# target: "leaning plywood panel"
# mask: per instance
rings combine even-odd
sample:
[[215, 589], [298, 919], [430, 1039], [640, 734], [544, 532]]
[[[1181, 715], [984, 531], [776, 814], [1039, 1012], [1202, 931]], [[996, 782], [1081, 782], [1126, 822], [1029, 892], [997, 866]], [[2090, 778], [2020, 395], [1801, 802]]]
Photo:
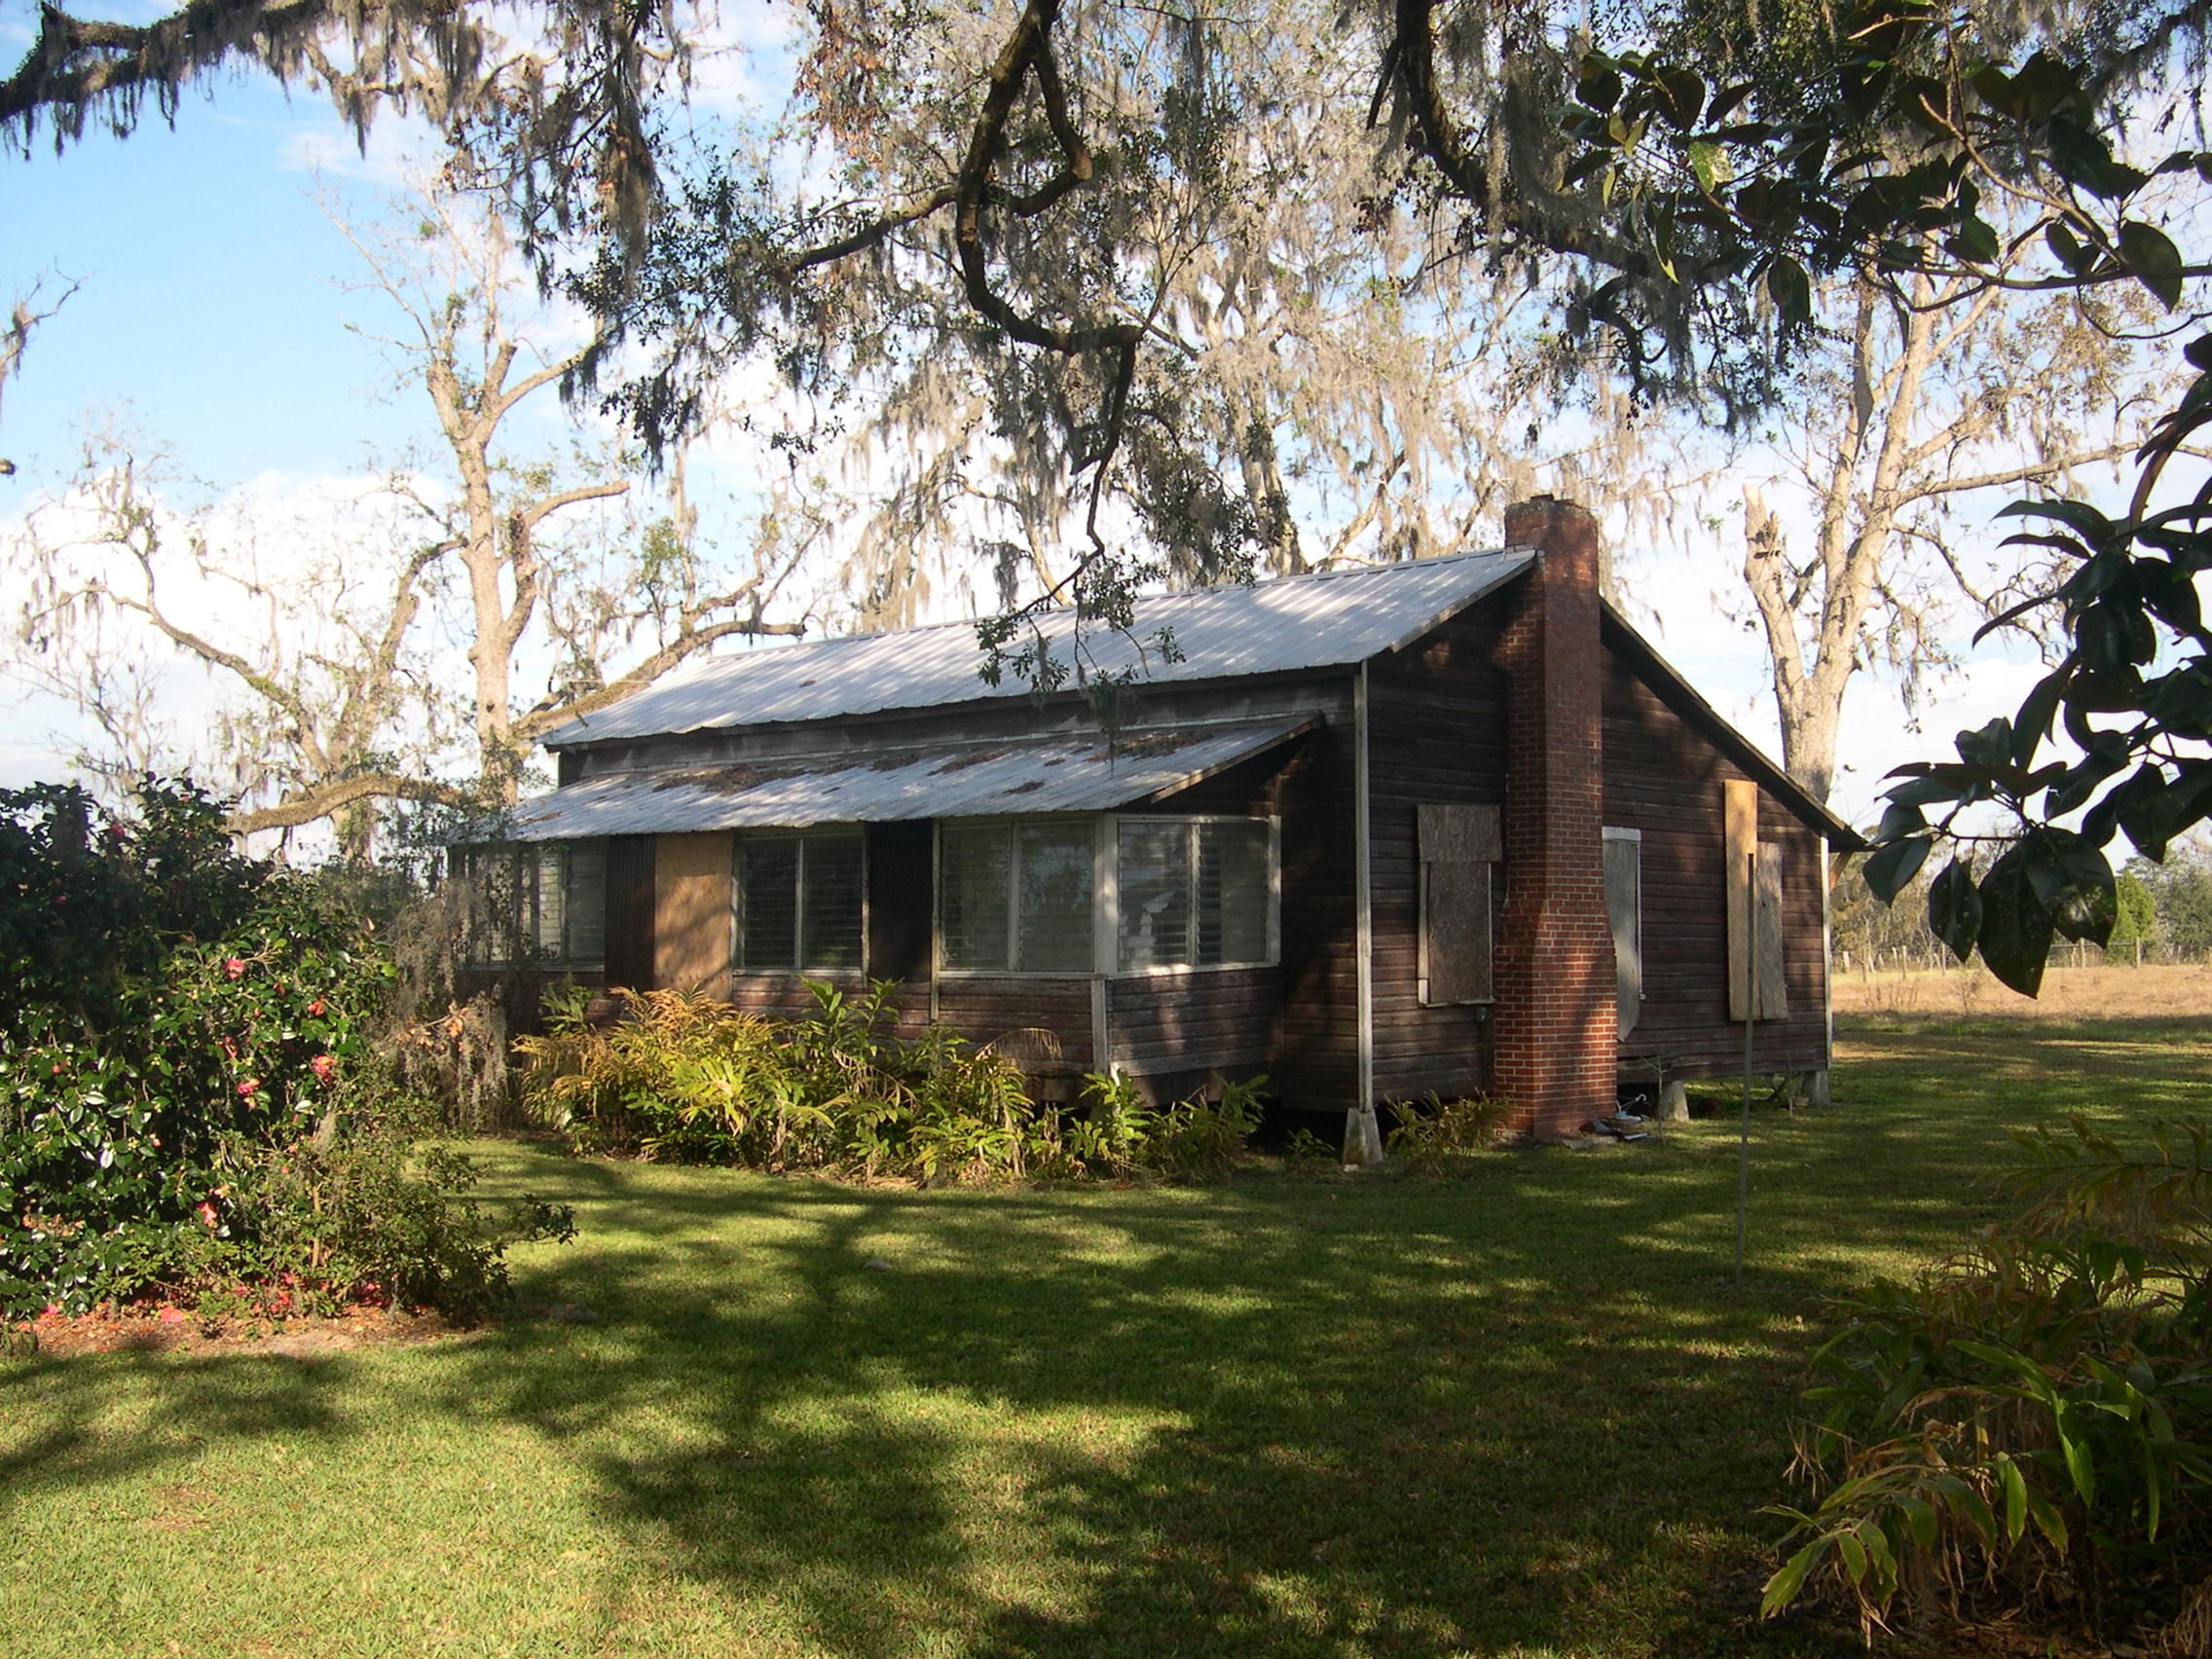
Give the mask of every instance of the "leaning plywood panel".
[[690, 991], [703, 990], [717, 997], [726, 997], [732, 946], [732, 838], [726, 831], [658, 836], [654, 864], [654, 984]]
[[1760, 843], [1757, 850], [1753, 917], [1754, 1014], [1759, 1021], [1785, 1018], [1789, 1012], [1786, 973], [1786, 920], [1783, 899], [1784, 846], [1770, 841]]
[[1757, 831], [1758, 786], [1747, 779], [1726, 779], [1723, 784], [1723, 830], [1725, 852], [1729, 1018], [1735, 1022], [1756, 1017], [1755, 973], [1751, 951], [1754, 884], [1753, 867], [1758, 850]]

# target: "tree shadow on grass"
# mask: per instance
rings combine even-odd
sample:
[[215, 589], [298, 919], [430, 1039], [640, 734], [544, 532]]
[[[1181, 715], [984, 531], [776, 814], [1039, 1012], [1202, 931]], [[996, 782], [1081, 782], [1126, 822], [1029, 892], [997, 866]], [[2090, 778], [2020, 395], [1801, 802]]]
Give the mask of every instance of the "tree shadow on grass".
[[[347, 1431], [336, 1402], [345, 1385], [343, 1362], [264, 1357], [248, 1354], [187, 1358], [128, 1350], [79, 1358], [34, 1358], [8, 1368], [8, 1390], [17, 1403], [37, 1399], [36, 1427], [0, 1454], [0, 1527], [6, 1527], [31, 1482], [62, 1482], [89, 1490], [194, 1459], [209, 1444], [282, 1436], [294, 1439], [335, 1436]], [[116, 1402], [130, 1395], [148, 1402], [143, 1414], [127, 1432], [118, 1432], [109, 1416]]]
[[[467, 1381], [589, 1464], [637, 1548], [741, 1603], [776, 1604], [814, 1644], [859, 1658], [929, 1650], [1038, 1654], [1637, 1651], [1854, 1650], [1842, 1632], [1745, 1628], [1768, 1524], [1751, 1512], [1775, 1491], [1806, 1342], [1776, 1329], [1824, 1285], [1783, 1269], [1750, 1298], [1650, 1246], [1645, 1229], [1679, 1216], [1679, 1191], [1628, 1192], [1538, 1160], [1503, 1160], [1474, 1182], [1335, 1190], [1283, 1181], [1192, 1193], [899, 1195], [732, 1180], [755, 1230], [745, 1272], [718, 1297], [655, 1249], [598, 1251], [585, 1274], [627, 1359], [579, 1369], [525, 1332]], [[610, 1445], [618, 1427], [661, 1412], [681, 1424], [679, 1446]]]

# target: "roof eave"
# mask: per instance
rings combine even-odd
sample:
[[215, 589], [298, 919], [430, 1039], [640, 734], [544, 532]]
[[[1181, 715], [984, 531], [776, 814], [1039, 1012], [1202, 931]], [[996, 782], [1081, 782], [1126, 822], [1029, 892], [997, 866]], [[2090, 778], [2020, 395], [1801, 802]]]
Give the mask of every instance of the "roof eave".
[[1626, 648], [1644, 672], [1697, 723], [1703, 725], [1734, 760], [1800, 817], [1819, 830], [1829, 846], [1848, 851], [1862, 850], [1869, 844], [1863, 835], [1813, 795], [1714, 708], [1678, 670], [1667, 661], [1608, 600], [1603, 604], [1604, 625], [1611, 644]]

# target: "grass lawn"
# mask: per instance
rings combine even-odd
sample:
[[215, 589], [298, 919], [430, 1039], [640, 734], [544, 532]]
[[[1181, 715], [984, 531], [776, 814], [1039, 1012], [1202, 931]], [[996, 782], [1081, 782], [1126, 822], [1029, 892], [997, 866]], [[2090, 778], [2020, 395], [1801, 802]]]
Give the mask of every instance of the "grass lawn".
[[0, 1652], [9, 1655], [774, 1654], [907, 1655], [1830, 1654], [1859, 1652], [1855, 1630], [1751, 1622], [1804, 1358], [1822, 1331], [1824, 1300], [1868, 1272], [1904, 1271], [1956, 1245], [1985, 1208], [1972, 1179], [2002, 1154], [2004, 1128], [2079, 1109], [2114, 1123], [2212, 1107], [2212, 1036], [2204, 1022], [1887, 1022], [1850, 1032], [1833, 1111], [1755, 1118], [1750, 1284], [1731, 1286], [1734, 1123], [1704, 1121], [1648, 1147], [1495, 1155], [1453, 1181], [1255, 1173], [1214, 1189], [918, 1194], [559, 1158], [525, 1146], [484, 1146], [491, 1189], [575, 1201], [581, 1237], [517, 1257], [524, 1306], [565, 1309], [483, 1333], [304, 1358], [240, 1351], [0, 1359]]

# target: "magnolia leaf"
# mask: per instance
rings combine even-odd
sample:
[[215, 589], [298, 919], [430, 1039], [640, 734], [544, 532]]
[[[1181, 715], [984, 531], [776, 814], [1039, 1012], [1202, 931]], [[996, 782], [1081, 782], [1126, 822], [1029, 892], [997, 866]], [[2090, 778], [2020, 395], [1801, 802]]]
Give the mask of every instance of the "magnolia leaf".
[[1726, 152], [1720, 144], [1698, 139], [1686, 145], [1686, 155], [1700, 189], [1711, 195], [1718, 185], [1730, 182], [1731, 169]]
[[2161, 231], [2142, 220], [2127, 220], [2120, 227], [2119, 252], [2130, 271], [2169, 311], [2179, 307], [2183, 292], [2184, 261], [2174, 242]]
[[1964, 858], [1954, 860], [1932, 883], [1927, 903], [1931, 930], [1961, 962], [1970, 961], [1982, 921], [1982, 903], [1970, 863]]
[[2024, 996], [2037, 996], [2054, 934], [2054, 921], [2036, 896], [2027, 875], [2022, 848], [2014, 846], [2002, 856], [1978, 884], [1983, 915], [1976, 941], [1984, 962], [2001, 981]]
[[1806, 272], [1794, 259], [1778, 256], [1769, 267], [1766, 276], [1766, 285], [1786, 326], [1802, 326], [1811, 320], [1811, 286]]
[[1866, 859], [1862, 874], [1869, 889], [1881, 903], [1890, 903], [1917, 873], [1932, 851], [1933, 842], [1924, 835], [1895, 841], [1880, 847]]
[[1592, 109], [1604, 112], [1612, 110], [1619, 100], [1623, 90], [1623, 81], [1617, 69], [1602, 55], [1593, 53], [1585, 56], [1576, 89], [1576, 96], [1580, 102]]
[[2052, 253], [2067, 270], [2077, 276], [2085, 274], [2096, 262], [2097, 251], [2080, 240], [2063, 221], [2054, 220], [2046, 230], [2045, 239]]
[[1674, 67], [1659, 71], [1655, 79], [1663, 100], [1662, 112], [1677, 129], [1687, 129], [1696, 124], [1704, 109], [1707, 88], [1703, 78], [1688, 68]]

